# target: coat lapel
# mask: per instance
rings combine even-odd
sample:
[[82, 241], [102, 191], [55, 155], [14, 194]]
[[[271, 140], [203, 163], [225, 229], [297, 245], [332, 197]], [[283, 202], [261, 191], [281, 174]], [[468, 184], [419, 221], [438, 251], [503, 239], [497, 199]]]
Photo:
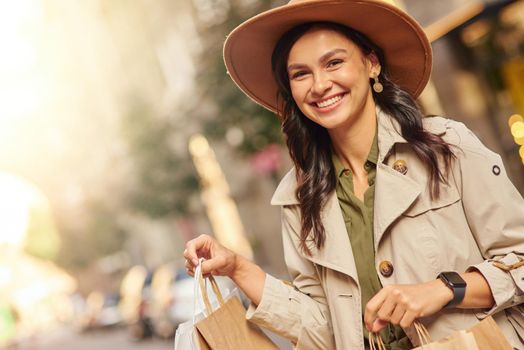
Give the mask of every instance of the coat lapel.
[[[315, 263], [340, 272], [350, 276], [358, 284], [357, 274], [352, 249], [349, 240], [340, 206], [335, 192], [330, 195], [321, 215], [326, 234], [325, 246], [319, 250], [312, 244], [308, 245], [313, 255], [309, 256], [301, 252], [300, 253], [303, 257]], [[295, 171], [291, 170], [283, 179], [277, 189], [271, 201], [271, 205], [279, 205], [283, 206], [299, 204], [295, 194], [296, 184]], [[298, 237], [296, 237], [296, 243], [298, 246]]]
[[352, 250], [342, 213], [336, 193], [333, 193], [330, 197], [324, 208], [322, 215], [322, 219], [326, 234], [325, 246], [319, 250], [313, 246], [309, 246], [312, 250], [312, 257], [305, 257], [314, 262], [345, 274], [353, 278], [358, 285], [358, 281], [356, 267]]
[[385, 164], [379, 163], [377, 166], [377, 172], [375, 188], [374, 221], [374, 231], [375, 251], [377, 251], [380, 241], [389, 225], [398, 218], [401, 214], [407, 210], [421, 193], [420, 185], [418, 183], [406, 176], [401, 174]]
[[389, 226], [393, 222], [405, 211], [410, 207], [422, 191], [419, 184], [411, 178], [396, 171], [386, 163], [390, 157], [393, 146], [397, 143], [406, 143], [407, 141], [401, 136], [399, 124], [391, 117], [377, 107], [377, 118], [379, 157], [377, 164], [377, 172], [375, 186], [374, 213], [374, 232], [375, 250], [377, 250], [381, 239]]

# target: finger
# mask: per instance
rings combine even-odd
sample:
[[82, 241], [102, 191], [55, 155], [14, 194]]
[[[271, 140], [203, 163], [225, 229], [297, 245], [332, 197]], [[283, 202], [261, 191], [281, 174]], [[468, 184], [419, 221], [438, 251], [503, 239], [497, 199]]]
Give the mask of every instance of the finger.
[[381, 306], [384, 302], [387, 296], [387, 290], [384, 288], [376, 294], [366, 305], [364, 315], [364, 321], [367, 329], [370, 331], [373, 329], [373, 323], [377, 317], [377, 313]]
[[390, 323], [394, 324], [395, 325], [399, 325], [406, 311], [406, 308], [403, 304], [399, 303], [398, 302], [393, 312], [390, 317]]
[[403, 328], [409, 328], [415, 320], [417, 316], [417, 314], [412, 311], [408, 310], [407, 310], [402, 318], [400, 322], [400, 326]]
[[380, 308], [377, 312], [377, 317], [383, 321], [389, 322], [390, 320], [391, 315], [395, 309], [396, 307], [397, 301], [396, 303], [396, 298], [389, 296], [383, 303], [380, 307]]
[[185, 268], [188, 270], [193, 270], [194, 268], [193, 264], [189, 261], [186, 258], [185, 263]]
[[216, 257], [203, 261], [202, 266], [202, 274], [205, 275], [209, 275], [213, 272], [215, 272], [215, 274], [221, 270], [226, 266], [227, 262], [224, 256], [216, 256]]
[[192, 263], [190, 262], [191, 261], [185, 260], [185, 267], [188, 274], [192, 276], [194, 275], [194, 267]]
[[373, 323], [371, 332], [377, 333], [378, 332], [379, 332], [386, 327], [389, 322], [382, 320], [377, 318]]
[[201, 235], [194, 239], [187, 242], [186, 244], [186, 248], [184, 252], [184, 257], [189, 261], [195, 266], [199, 265], [198, 264], [198, 260], [199, 256], [196, 252], [202, 250], [206, 245], [210, 243], [211, 237], [205, 235]]

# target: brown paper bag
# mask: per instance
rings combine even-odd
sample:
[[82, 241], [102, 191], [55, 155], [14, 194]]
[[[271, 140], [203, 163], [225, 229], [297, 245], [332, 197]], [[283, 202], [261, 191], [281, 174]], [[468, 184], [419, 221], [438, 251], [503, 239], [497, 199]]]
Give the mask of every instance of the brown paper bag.
[[480, 322], [476, 324], [467, 331], [472, 332], [478, 344], [479, 350], [489, 350], [493, 349], [502, 350], [513, 350], [513, 348], [508, 341], [500, 328], [490, 315], [484, 319]]
[[420, 324], [415, 324], [418, 333], [420, 338], [423, 345], [414, 349], [427, 350], [480, 350], [473, 334], [468, 331], [462, 330], [455, 332], [451, 335], [445, 338], [435, 342], [431, 342], [429, 338], [429, 333], [424, 329], [426, 336], [421, 336], [421, 331], [418, 327], [425, 327]]
[[[412, 350], [480, 350], [472, 333], [465, 331], [459, 331], [446, 338], [436, 342], [430, 342], [429, 334], [423, 325], [415, 323], [416, 330], [423, 345]], [[379, 334], [370, 333], [369, 340], [370, 350], [387, 350]]]
[[214, 278], [210, 275], [209, 279], [219, 303], [218, 308], [213, 311], [207, 295], [207, 291], [201, 279], [201, 291], [207, 313], [206, 317], [195, 324], [197, 330], [200, 344], [202, 350], [233, 350], [246, 349], [269, 350], [278, 350], [277, 346], [262, 332], [258, 326], [248, 321], [245, 316], [245, 310], [238, 297], [234, 296], [230, 297], [226, 302], [224, 300]]
[[423, 345], [412, 350], [489, 350], [511, 350], [513, 349], [494, 320], [490, 316], [466, 330], [458, 331], [447, 337], [435, 342], [431, 342], [429, 334], [425, 327], [419, 323], [415, 323], [416, 330]]

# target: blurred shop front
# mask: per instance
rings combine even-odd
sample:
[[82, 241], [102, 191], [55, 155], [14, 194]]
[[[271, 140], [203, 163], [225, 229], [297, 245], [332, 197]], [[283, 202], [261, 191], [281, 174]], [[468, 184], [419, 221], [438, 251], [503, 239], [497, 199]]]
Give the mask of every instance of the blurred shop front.
[[512, 136], [508, 121], [513, 114], [524, 114], [524, 1], [492, 0], [450, 0], [428, 1], [404, 0], [402, 4], [425, 28], [432, 42], [434, 57], [434, 65], [429, 92], [425, 91], [421, 102], [428, 114], [444, 114], [451, 118], [462, 122], [472, 129], [484, 144], [502, 156], [510, 177], [520, 192], [524, 194], [524, 176], [523, 139]]

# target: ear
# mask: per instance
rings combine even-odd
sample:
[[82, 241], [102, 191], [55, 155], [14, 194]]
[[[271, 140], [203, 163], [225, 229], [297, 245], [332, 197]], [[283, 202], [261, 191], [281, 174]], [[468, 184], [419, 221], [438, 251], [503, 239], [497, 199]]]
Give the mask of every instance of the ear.
[[381, 67], [380, 62], [375, 52], [373, 50], [367, 57], [367, 58], [369, 65], [369, 70], [370, 78], [372, 78], [379, 75], [381, 71]]

